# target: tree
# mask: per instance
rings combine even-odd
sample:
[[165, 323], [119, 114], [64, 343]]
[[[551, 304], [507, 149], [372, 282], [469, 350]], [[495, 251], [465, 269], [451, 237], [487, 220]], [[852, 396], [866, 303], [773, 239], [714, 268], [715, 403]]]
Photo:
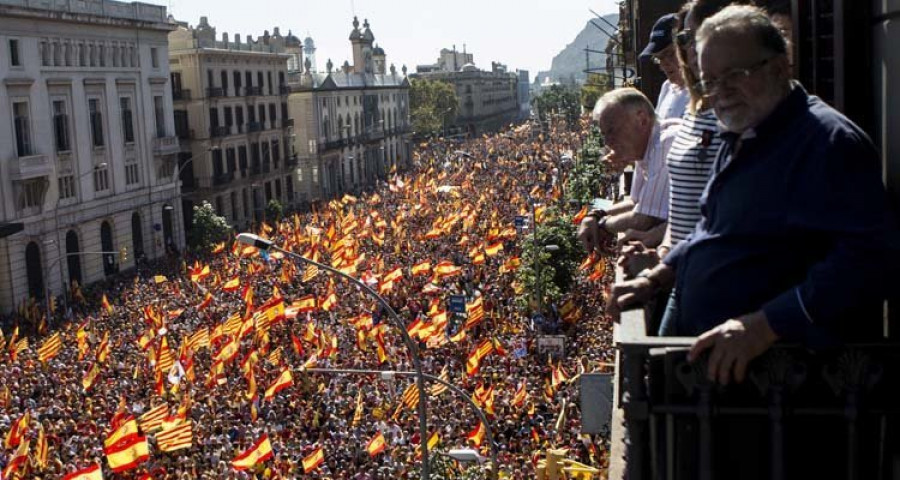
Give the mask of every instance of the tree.
[[277, 222], [282, 218], [283, 214], [283, 208], [282, 204], [275, 199], [271, 199], [268, 203], [265, 210], [266, 219], [271, 222]]
[[[519, 307], [536, 306], [538, 289], [540, 291], [541, 303], [545, 307], [557, 301], [570, 289], [578, 264], [585, 255], [575, 241], [575, 229], [571, 215], [561, 214], [556, 207], [549, 207], [542, 213], [543, 221], [537, 225], [535, 237], [523, 241], [522, 264], [517, 271], [517, 280], [524, 288], [528, 295], [517, 297]], [[554, 245], [559, 248], [553, 251], [547, 251], [547, 245]], [[540, 273], [539, 280], [537, 275], [538, 269]]]
[[217, 215], [210, 202], [205, 201], [193, 207], [194, 211], [192, 227], [189, 233], [189, 244], [193, 249], [201, 251], [207, 250], [215, 244], [226, 241], [231, 237], [232, 229], [224, 217]]
[[570, 125], [574, 125], [579, 119], [581, 112], [581, 104], [579, 91], [577, 87], [568, 87], [560, 85], [554, 85], [544, 90], [532, 100], [532, 104], [536, 109], [541, 121], [547, 121], [551, 114], [562, 114]]
[[420, 136], [431, 136], [441, 134], [446, 126], [453, 122], [457, 114], [459, 104], [455, 89], [451, 84], [443, 81], [420, 79], [415, 79], [411, 81], [410, 94], [410, 110], [414, 131]]
[[613, 198], [617, 184], [618, 172], [613, 171], [603, 161], [601, 156], [604, 144], [601, 133], [596, 127], [592, 127], [583, 144], [581, 149], [577, 154], [577, 161], [575, 167], [567, 176], [565, 192], [568, 201], [582, 205], [589, 204], [595, 198]]

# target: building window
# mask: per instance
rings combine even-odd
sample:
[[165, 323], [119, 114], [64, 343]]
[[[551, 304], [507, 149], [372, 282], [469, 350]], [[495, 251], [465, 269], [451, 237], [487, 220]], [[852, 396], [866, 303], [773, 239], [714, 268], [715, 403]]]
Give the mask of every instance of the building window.
[[19, 157], [25, 157], [33, 154], [33, 149], [30, 128], [29, 107], [27, 102], [15, 102], [13, 105], [17, 152]]
[[233, 74], [233, 79], [235, 96], [239, 96], [240, 94], [241, 82], [241, 73], [238, 71], [234, 71]]
[[152, 46], [150, 50], [151, 54], [151, 64], [153, 69], [159, 68], [158, 48]]
[[263, 104], [259, 104], [261, 105], [258, 105], [258, 112], [260, 124], [262, 129], [266, 129], [266, 112], [265, 107]]
[[70, 147], [68, 123], [65, 100], [55, 100], [53, 103], [53, 120], [56, 148], [57, 152], [69, 151]]
[[243, 107], [239, 105], [235, 107], [235, 117], [238, 133], [242, 132], [244, 125], [244, 120]]
[[[104, 140], [104, 134], [102, 122], [102, 114], [99, 99], [89, 99], [89, 114], [91, 125], [92, 143], [94, 147], [102, 147], [105, 145]], [[123, 119], [125, 113], [123, 109]], [[128, 100], [126, 97], [122, 100]], [[132, 133], [132, 142], [133, 140], [133, 131]], [[130, 109], [129, 111], [129, 118], [130, 116]]]
[[39, 180], [31, 180], [24, 183], [22, 195], [22, 208], [36, 208], [41, 206], [43, 198], [43, 182]]
[[276, 127], [276, 108], [275, 104], [269, 104], [269, 117], [271, 124], [272, 128]]
[[224, 117], [225, 125], [229, 130], [230, 131], [233, 124], [233, 113], [232, 108], [233, 107], [228, 106], [224, 107]]
[[257, 71], [257, 86], [259, 90], [259, 94], [262, 95], [262, 90], [264, 86], [264, 77], [263, 72], [259, 71], [258, 73]]
[[59, 198], [62, 200], [72, 198], [75, 196], [75, 184], [73, 175], [63, 175], [58, 177], [58, 182]]
[[19, 40], [15, 39], [9, 39], [8, 43], [9, 49], [10, 61], [10, 65], [14, 67], [22, 66], [20, 53]]
[[270, 71], [265, 73], [267, 73], [267, 80], [269, 95], [273, 95], [274, 93], [272, 78], [272, 72]]
[[224, 70], [220, 72], [222, 95], [227, 97], [228, 95], [228, 75], [227, 71]]
[[156, 130], [157, 138], [162, 138], [167, 136], [166, 127], [166, 119], [163, 96], [154, 96], [154, 106]]
[[130, 97], [121, 97], [120, 102], [123, 132], [125, 144], [134, 143], [135, 139], [134, 137], [133, 114], [131, 108]]
[[139, 167], [138, 163], [125, 163], [126, 185], [130, 186], [135, 185], [139, 183]]
[[98, 169], [94, 171], [94, 188], [95, 192], [101, 192], [109, 190], [109, 180], [108, 171], [107, 167], [102, 169]]

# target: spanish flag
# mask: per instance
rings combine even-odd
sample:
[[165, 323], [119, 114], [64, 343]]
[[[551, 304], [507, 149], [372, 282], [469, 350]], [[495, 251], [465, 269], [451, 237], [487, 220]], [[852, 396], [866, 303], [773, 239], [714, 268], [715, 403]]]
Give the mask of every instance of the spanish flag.
[[321, 307], [323, 311], [331, 311], [334, 306], [335, 306], [337, 302], [337, 298], [336, 293], [332, 291], [326, 297], [321, 303]]
[[485, 254], [490, 257], [498, 255], [503, 249], [503, 242], [496, 242], [496, 243], [489, 245], [485, 248]]
[[53, 335], [44, 341], [38, 351], [38, 356], [40, 361], [45, 363], [59, 354], [61, 350], [62, 344], [60, 335], [58, 332]]
[[75, 471], [63, 477], [62, 480], [103, 480], [102, 470], [98, 464], [94, 464], [89, 467]]
[[116, 428], [104, 441], [104, 447], [109, 448], [113, 447], [118, 443], [124, 439], [138, 434], [138, 423], [132, 418], [129, 419]]
[[477, 447], [481, 447], [482, 442], [485, 435], [485, 431], [484, 424], [480, 421], [475, 430], [467, 434], [467, 440], [473, 443]]
[[381, 453], [385, 450], [386, 446], [386, 442], [383, 433], [379, 432], [367, 443], [366, 450], [372, 458]]
[[197, 306], [197, 311], [202, 311], [206, 309], [212, 302], [214, 297], [210, 294], [212, 293], [207, 292], [201, 304]]
[[149, 459], [149, 448], [146, 436], [141, 436], [135, 433], [123, 438], [113, 445], [104, 449], [108, 463], [112, 471], [116, 473], [127, 471], [137, 467], [141, 463]]
[[431, 263], [428, 261], [424, 261], [416, 264], [411, 268], [411, 273], [413, 276], [422, 275], [429, 275], [431, 268]]
[[106, 310], [108, 314], [112, 314], [113, 312], [113, 308], [109, 302], [105, 294], [103, 294], [101, 300], [102, 307]]
[[313, 295], [307, 295], [293, 302], [292, 306], [296, 308], [298, 312], [302, 313], [305, 312], [312, 312], [316, 307], [316, 297]]
[[437, 277], [446, 277], [458, 275], [462, 273], [461, 267], [455, 266], [452, 262], [448, 261], [442, 261], [434, 268], [434, 272]]
[[524, 403], [526, 399], [527, 395], [527, 391], [526, 387], [527, 385], [525, 380], [523, 380], [518, 387], [511, 401], [511, 406], [516, 407], [521, 407]]
[[273, 452], [271, 444], [266, 433], [262, 436], [252, 447], [235, 457], [232, 462], [232, 465], [235, 470], [247, 470], [252, 468], [258, 464], [273, 457]]
[[223, 286], [223, 290], [227, 292], [232, 292], [237, 291], [240, 286], [240, 277], [236, 277], [226, 282]]
[[159, 284], [164, 283], [168, 281], [167, 277], [162, 275], [155, 275], [153, 278], [155, 284]]
[[384, 283], [393, 282], [400, 280], [403, 276], [402, 269], [398, 267], [386, 274], [383, 280]]
[[573, 216], [572, 221], [576, 226], [580, 224], [585, 217], [587, 216], [588, 210], [588, 206], [586, 205], [581, 208], [581, 209], [577, 214]]
[[27, 463], [29, 452], [29, 441], [25, 441], [20, 443], [17, 449], [9, 459], [7, 464], [2, 473], [2, 478], [13, 478], [19, 468]]
[[307, 457], [303, 458], [302, 462], [304, 470], [304, 473], [309, 473], [317, 468], [323, 464], [324, 464], [324, 453], [323, 448], [319, 447]]
[[429, 451], [434, 449], [440, 442], [440, 437], [438, 433], [439, 432], [434, 432], [430, 437], [427, 442], [427, 447]]
[[270, 400], [279, 392], [293, 385], [293, 378], [289, 368], [284, 368], [279, 376], [271, 386], [266, 391], [264, 397], [265, 400]]

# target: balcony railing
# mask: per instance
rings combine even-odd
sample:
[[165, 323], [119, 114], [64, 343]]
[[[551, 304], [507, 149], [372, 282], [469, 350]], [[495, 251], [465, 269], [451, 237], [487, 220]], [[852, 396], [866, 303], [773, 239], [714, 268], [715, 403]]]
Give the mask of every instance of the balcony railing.
[[173, 101], [184, 101], [191, 100], [191, 90], [187, 89], [182, 89], [180, 90], [172, 91]]
[[262, 129], [262, 124], [259, 122], [251, 122], [247, 124], [247, 132], [250, 133], [260, 132]]
[[283, 128], [290, 128], [294, 126], [294, 119], [292, 118], [282, 119], [282, 124]]
[[21, 181], [36, 178], [50, 176], [53, 172], [53, 167], [48, 156], [39, 154], [18, 157], [14, 157], [9, 161], [10, 177], [13, 181]]
[[174, 136], [165, 136], [163, 137], [158, 137], [153, 139], [153, 151], [155, 156], [163, 156], [176, 154], [179, 152], [180, 148], [178, 137]]
[[211, 127], [210, 132], [210, 136], [213, 138], [218, 138], [227, 136], [229, 133], [229, 128], [226, 126], [218, 126], [214, 127]]
[[900, 395], [896, 388], [900, 373], [900, 348], [895, 345], [850, 345], [840, 349], [815, 352], [796, 346], [778, 344], [750, 363], [744, 383], [722, 386], [707, 380], [706, 357], [690, 364], [685, 357], [695, 337], [650, 337], [644, 309], [624, 312], [613, 336], [619, 355], [616, 376], [618, 406], [614, 408], [610, 479], [740, 479], [763, 478], [771, 479], [810, 478], [877, 479], [889, 478], [892, 460], [896, 464], [900, 426]]
[[262, 171], [261, 166], [258, 164], [254, 165], [252, 165], [250, 171], [251, 176], [261, 175]]
[[208, 87], [206, 90], [208, 98], [215, 98], [224, 97], [225, 95], [224, 89], [220, 87]]
[[259, 96], [263, 93], [261, 87], [255, 86], [249, 86], [244, 88], [244, 95], [247, 96]]
[[287, 85], [280, 85], [279, 88], [279, 94], [282, 95], [288, 95], [292, 92], [291, 91], [290, 87]]

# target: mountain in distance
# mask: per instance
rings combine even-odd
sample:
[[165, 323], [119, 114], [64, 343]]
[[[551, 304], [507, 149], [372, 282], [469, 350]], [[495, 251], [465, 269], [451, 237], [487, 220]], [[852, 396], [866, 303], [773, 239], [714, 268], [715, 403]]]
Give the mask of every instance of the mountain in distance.
[[[552, 83], [571, 83], [572, 79], [579, 84], [584, 84], [587, 76], [584, 72], [586, 65], [585, 48], [602, 51], [606, 48], [609, 36], [588, 21], [580, 33], [575, 37], [574, 41], [569, 44], [552, 59], [550, 71], [539, 71], [534, 81], [538, 86], [548, 81]], [[606, 61], [606, 56], [598, 53], [590, 53], [591, 68], [604, 65]], [[618, 25], [619, 15], [614, 13], [602, 16], [605, 20], [614, 25]], [[614, 33], [613, 28], [601, 20], [594, 18], [593, 21], [607, 32]]]

